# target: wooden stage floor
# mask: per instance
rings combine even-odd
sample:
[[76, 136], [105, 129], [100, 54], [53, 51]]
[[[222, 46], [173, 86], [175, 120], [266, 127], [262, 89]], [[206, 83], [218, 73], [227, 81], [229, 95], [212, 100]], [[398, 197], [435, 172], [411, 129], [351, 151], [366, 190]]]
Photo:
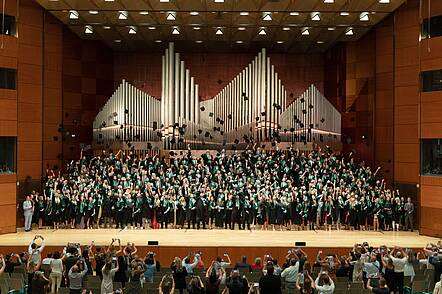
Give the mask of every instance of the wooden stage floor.
[[405, 248], [422, 248], [429, 242], [435, 243], [439, 239], [420, 235], [416, 232], [383, 232], [361, 231], [267, 231], [255, 230], [251, 231], [211, 230], [176, 230], [172, 229], [156, 230], [139, 230], [127, 229], [122, 231], [115, 229], [97, 229], [91, 230], [63, 229], [58, 230], [46, 229], [29, 232], [20, 231], [12, 234], [0, 235], [0, 246], [27, 246], [36, 234], [44, 235], [47, 246], [63, 246], [68, 242], [78, 242], [82, 244], [89, 244], [92, 240], [98, 245], [109, 245], [111, 238], [121, 238], [123, 245], [127, 242], [133, 242], [138, 246], [146, 246], [149, 239], [159, 241], [159, 246], [175, 246], [184, 247], [188, 246], [205, 247], [252, 247], [293, 247], [295, 241], [306, 241], [306, 247], [334, 247], [338, 248], [351, 247], [356, 243], [368, 242], [373, 246], [385, 245], [390, 246], [398, 245]]

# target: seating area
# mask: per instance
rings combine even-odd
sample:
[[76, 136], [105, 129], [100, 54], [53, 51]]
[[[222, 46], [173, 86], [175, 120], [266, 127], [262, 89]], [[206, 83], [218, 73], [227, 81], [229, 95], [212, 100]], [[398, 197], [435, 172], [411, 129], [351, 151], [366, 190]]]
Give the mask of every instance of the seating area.
[[[26, 289], [28, 281], [26, 270], [24, 266], [16, 266], [12, 274], [3, 273], [0, 277], [0, 293], [18, 293]], [[361, 294], [370, 293], [370, 291], [364, 288], [363, 282], [349, 282], [347, 277], [337, 277], [334, 282], [335, 284], [335, 293]], [[425, 279], [425, 270], [415, 265], [415, 276], [412, 284], [411, 277], [405, 277], [405, 287], [409, 287], [412, 291], [411, 293], [422, 293], [429, 290], [428, 282]], [[169, 268], [162, 268], [155, 273], [153, 283], [143, 283], [143, 293], [158, 293], [158, 288], [163, 275], [172, 273]], [[87, 275], [84, 281], [83, 289], [88, 289], [93, 294], [100, 294], [101, 282], [100, 277], [93, 275]], [[249, 284], [258, 283], [263, 272], [255, 270], [251, 272], [245, 271], [241, 272], [241, 276], [245, 277]], [[206, 272], [200, 269], [196, 269], [193, 275], [199, 275], [204, 280]], [[43, 264], [40, 270], [44, 271], [46, 277], [49, 277], [49, 267]], [[314, 267], [312, 274], [314, 280], [320, 271], [320, 267]], [[69, 288], [61, 287], [58, 294], [69, 294]], [[114, 289], [120, 289], [124, 290], [120, 282], [114, 282]], [[290, 291], [283, 286], [282, 292], [286, 294], [299, 292]], [[228, 277], [232, 269], [229, 268], [225, 270]], [[226, 285], [221, 285], [220, 294]], [[177, 289], [174, 293], [178, 293]], [[189, 280], [190, 276], [186, 279]]]

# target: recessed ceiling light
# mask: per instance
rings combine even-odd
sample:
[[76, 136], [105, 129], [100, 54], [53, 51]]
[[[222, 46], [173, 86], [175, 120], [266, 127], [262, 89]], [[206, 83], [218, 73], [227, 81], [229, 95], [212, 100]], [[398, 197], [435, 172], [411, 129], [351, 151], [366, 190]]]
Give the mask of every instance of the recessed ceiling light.
[[161, 40], [155, 40], [155, 43], [161, 43], [163, 41]]
[[167, 3], [170, 1], [168, 0], [161, 0], [158, 2], [163, 3]]
[[309, 29], [307, 28], [303, 28], [302, 31], [302, 33], [300, 34], [305, 35], [309, 35]]
[[195, 11], [193, 11], [189, 13], [191, 14], [189, 15], [195, 16], [199, 15], [199, 12]]
[[219, 28], [218, 28], [215, 33], [217, 35], [223, 35], [223, 31]]
[[141, 15], [147, 15], [150, 13], [147, 11], [142, 11], [138, 13]]
[[119, 11], [118, 14], [118, 19], [121, 20], [126, 20], [128, 17], [128, 12], [126, 11]]
[[105, 2], [114, 2], [116, 0], [105, 0]]
[[240, 16], [248, 16], [249, 14], [249, 12], [240, 12]]
[[104, 29], [108, 30], [112, 28], [109, 26], [103, 26], [103, 30]]
[[319, 44], [323, 44], [325, 42], [323, 41], [318, 41], [315, 43]]
[[320, 12], [312, 12], [311, 15], [311, 20], [315, 21], [319, 21], [321, 20], [320, 16]]
[[259, 31], [258, 35], [266, 35], [266, 32], [264, 28], [263, 28]]
[[334, 0], [324, 0], [324, 3], [329, 4], [334, 3]]
[[70, 10], [69, 13], [69, 19], [77, 19], [79, 18], [79, 14], [78, 11], [74, 10]]
[[282, 30], [287, 31], [291, 30], [290, 29], [289, 27], [283, 27]]
[[90, 10], [89, 13], [93, 15], [95, 15], [99, 13], [98, 11], [94, 10]]
[[299, 12], [290, 12], [290, 16], [298, 16], [299, 14]]
[[241, 40], [237, 40], [236, 43], [238, 44], [242, 44], [244, 42]]
[[193, 27], [194, 30], [200, 30], [202, 28], [198, 27]]
[[203, 41], [201, 40], [197, 40], [194, 42], [199, 43], [203, 43]]
[[285, 42], [283, 41], [277, 41], [277, 44], [283, 44]]
[[85, 32], [84, 30], [85, 34], [93, 34], [93, 30], [92, 26], [88, 25], [85, 26]]
[[267, 12], [265, 14], [264, 12], [263, 19], [265, 21], [271, 21], [272, 19], [271, 13]]
[[352, 28], [351, 27], [347, 29], [345, 34], [348, 35], [353, 35], [354, 33]]
[[150, 30], [154, 30], [157, 28], [153, 26], [149, 26], [148, 29]]
[[224, 3], [224, 0], [214, 0], [215, 3]]
[[337, 28], [333, 27], [328, 27], [327, 30], [329, 31], [333, 31]]
[[360, 21], [369, 21], [369, 13], [367, 12], [362, 12], [359, 17], [360, 19]]
[[119, 39], [117, 39], [113, 41], [116, 43], [121, 43], [123, 41]]
[[343, 16], [349, 16], [349, 13], [347, 12], [340, 12], [340, 15]]
[[247, 29], [244, 27], [238, 27], [238, 30], [241, 31], [243, 31]]
[[177, 28], [173, 28], [172, 33], [174, 35], [179, 35], [180, 33], [180, 32]]
[[169, 12], [166, 18], [166, 20], [172, 21], [176, 19], [175, 12]]
[[136, 34], [137, 32], [137, 28], [133, 26], [132, 25], [129, 29], [128, 33], [131, 34]]
[[390, 3], [390, 0], [379, 0], [379, 3], [383, 4], [387, 4]]

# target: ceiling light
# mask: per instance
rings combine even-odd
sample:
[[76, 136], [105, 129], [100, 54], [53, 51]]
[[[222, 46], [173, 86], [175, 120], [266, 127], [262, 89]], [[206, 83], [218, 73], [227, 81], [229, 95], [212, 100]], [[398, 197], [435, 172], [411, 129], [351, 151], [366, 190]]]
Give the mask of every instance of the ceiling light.
[[265, 29], [261, 29], [258, 34], [259, 35], [266, 35], [266, 33]]
[[129, 29], [128, 33], [131, 34], [136, 34], [137, 32], [137, 28], [133, 26], [132, 25]]
[[85, 26], [85, 32], [84, 30], [85, 34], [93, 34], [93, 30], [92, 26], [88, 25]]
[[193, 11], [189, 13], [191, 14], [189, 15], [195, 16], [199, 15], [199, 12], [195, 11]]
[[148, 29], [150, 30], [154, 30], [157, 28], [153, 26], [149, 26]]
[[289, 27], [283, 27], [282, 30], [287, 31], [291, 30], [290, 29]]
[[215, 3], [224, 3], [224, 0], [214, 0]]
[[298, 16], [299, 14], [299, 12], [290, 12], [290, 16]]
[[283, 44], [285, 42], [283, 41], [277, 41], [277, 44]]
[[217, 29], [215, 34], [218, 35], [223, 35], [223, 31], [219, 28]]
[[249, 14], [249, 12], [240, 12], [240, 16], [248, 16]]
[[193, 27], [194, 30], [200, 30], [202, 28], [198, 27]]
[[95, 15], [99, 13], [99, 12], [95, 10], [91, 10], [90, 9], [89, 14]]
[[334, 3], [334, 0], [324, 0], [324, 3], [329, 4]]
[[105, 2], [114, 2], [116, 0], [105, 0]]
[[242, 44], [244, 42], [241, 40], [237, 40], [236, 43], [238, 44]]
[[161, 43], [163, 41], [161, 40], [155, 40], [155, 43]]
[[367, 12], [362, 12], [359, 17], [360, 21], [368, 21], [369, 19], [369, 13]]
[[238, 27], [238, 30], [241, 31], [243, 31], [247, 29], [244, 27]]
[[349, 16], [349, 13], [347, 12], [340, 12], [340, 15], [343, 16]]
[[307, 28], [305, 28], [303, 29], [301, 34], [304, 35], [309, 35], [309, 29]]
[[161, 0], [158, 2], [163, 3], [167, 3], [170, 1], [168, 0]]
[[78, 11], [74, 10], [70, 10], [69, 13], [69, 19], [77, 19], [79, 18], [79, 14]]
[[118, 14], [118, 19], [121, 20], [126, 20], [128, 17], [128, 12], [126, 11], [119, 11]]
[[147, 11], [142, 11], [138, 13], [141, 15], [147, 15], [150, 13]]
[[379, 3], [383, 4], [387, 4], [390, 3], [390, 0], [379, 0]]
[[329, 31], [333, 31], [337, 28], [333, 27], [328, 27], [327, 31], [328, 30]]
[[315, 21], [319, 21], [321, 20], [320, 15], [320, 13], [318, 12], [312, 12], [311, 15], [311, 20]]
[[117, 39], [113, 41], [116, 43], [121, 43], [123, 41], [119, 39]]
[[177, 28], [173, 28], [172, 33], [174, 35], [179, 35], [180, 33], [178, 29]]
[[263, 20], [266, 21], [271, 21], [272, 20], [271, 13], [265, 13], [263, 17]]
[[172, 21], [176, 19], [175, 12], [169, 12], [166, 18], [166, 20]]
[[319, 44], [323, 44], [325, 42], [323, 41], [318, 41], [315, 43]]
[[201, 40], [198, 40], [194, 42], [198, 43], [203, 43], [203, 41]]
[[345, 34], [348, 35], [353, 35], [354, 33], [352, 28], [351, 27], [347, 29]]
[[104, 29], [108, 30], [112, 28], [109, 26], [103, 26], [103, 30]]

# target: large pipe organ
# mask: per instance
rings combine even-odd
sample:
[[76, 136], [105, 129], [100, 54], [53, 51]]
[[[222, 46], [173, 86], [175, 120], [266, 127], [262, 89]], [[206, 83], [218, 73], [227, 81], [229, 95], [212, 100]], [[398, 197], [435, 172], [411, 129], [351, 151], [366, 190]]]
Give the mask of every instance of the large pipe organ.
[[264, 48], [254, 59], [217, 94], [212, 99], [200, 101], [199, 86], [178, 53], [174, 49], [174, 44], [170, 43], [162, 58], [162, 68], [161, 99], [154, 98], [123, 80], [115, 92], [95, 118], [94, 125], [94, 138], [97, 143], [120, 141], [125, 142], [130, 146], [134, 142], [149, 142], [159, 148], [170, 149], [184, 149], [189, 143], [193, 149], [207, 149], [219, 146], [253, 142], [265, 142], [274, 141], [299, 142], [328, 141], [340, 141], [341, 115], [313, 84], [291, 104], [287, 106], [287, 91]]

